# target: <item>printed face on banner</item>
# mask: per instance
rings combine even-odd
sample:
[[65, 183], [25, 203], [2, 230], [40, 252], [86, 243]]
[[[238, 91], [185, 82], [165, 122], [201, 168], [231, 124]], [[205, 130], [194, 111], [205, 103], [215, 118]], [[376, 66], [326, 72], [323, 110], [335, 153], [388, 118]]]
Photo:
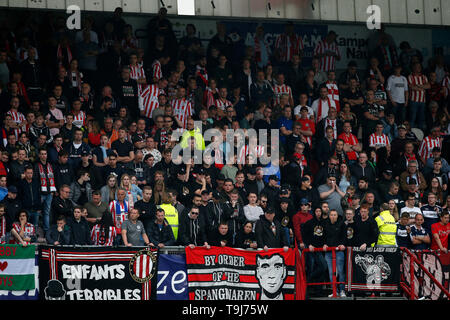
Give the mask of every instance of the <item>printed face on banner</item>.
[[260, 300], [284, 300], [281, 290], [287, 275], [287, 272], [283, 257], [278, 254], [271, 255], [273, 256], [264, 257], [257, 255], [256, 258], [256, 268], [255, 275], [262, 290]]
[[384, 258], [382, 255], [378, 255], [375, 259], [372, 255], [367, 254], [363, 256], [356, 255], [355, 260], [356, 264], [360, 266], [363, 271], [366, 275], [366, 279], [368, 288], [374, 288], [381, 284], [382, 281], [387, 279], [391, 272], [390, 268], [388, 264], [384, 262]]

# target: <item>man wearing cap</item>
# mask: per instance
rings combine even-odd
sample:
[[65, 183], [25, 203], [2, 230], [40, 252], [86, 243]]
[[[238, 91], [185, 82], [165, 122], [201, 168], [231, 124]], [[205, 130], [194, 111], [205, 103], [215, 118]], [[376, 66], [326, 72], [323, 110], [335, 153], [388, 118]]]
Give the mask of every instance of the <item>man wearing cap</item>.
[[222, 201], [223, 201], [218, 191], [214, 190], [212, 193], [212, 199], [208, 203], [205, 208], [201, 210], [201, 212], [207, 214], [202, 217], [205, 222], [206, 230], [207, 237], [214, 232], [215, 229], [218, 228], [219, 224], [224, 218], [225, 207]]
[[306, 247], [305, 246], [302, 235], [302, 228], [303, 224], [312, 219], [313, 217], [310, 212], [310, 204], [308, 200], [309, 199], [303, 198], [300, 201], [300, 209], [292, 218], [293, 229], [295, 237], [295, 239], [300, 249], [304, 249]]
[[296, 211], [294, 207], [293, 202], [289, 199], [287, 190], [283, 190], [283, 193], [287, 193], [279, 198], [277, 205], [275, 209], [276, 213], [275, 219], [277, 219], [281, 224], [286, 235], [286, 240], [287, 238], [290, 246], [291, 243], [290, 239], [293, 235], [293, 226], [292, 219]]
[[270, 248], [283, 248], [285, 252], [289, 249], [288, 244], [288, 240], [286, 239], [285, 232], [283, 232], [282, 227], [279, 221], [275, 219], [275, 211], [272, 207], [268, 207], [265, 212], [255, 224], [255, 234], [257, 242], [258, 248], [262, 248], [266, 251]]
[[402, 124], [397, 127], [398, 136], [394, 138], [391, 142], [391, 158], [394, 159], [398, 159], [398, 157], [402, 155], [402, 151], [404, 150], [405, 144], [409, 141], [406, 136], [407, 130], [405, 125]]
[[7, 220], [12, 222], [16, 220], [17, 215], [22, 208], [22, 204], [21, 200], [17, 197], [18, 193], [18, 190], [16, 186], [12, 185], [11, 184], [8, 188], [8, 193], [7, 195], [0, 203], [5, 204], [6, 214], [8, 216]]
[[275, 199], [279, 199], [280, 189], [279, 180], [278, 176], [274, 175], [270, 175], [268, 183], [265, 187], [261, 192], [267, 194], [269, 202], [269, 206], [274, 206], [275, 204]]
[[377, 186], [378, 192], [381, 196], [382, 195], [387, 193], [392, 182], [396, 181], [393, 176], [393, 171], [391, 166], [388, 166], [383, 169], [381, 176], [382, 175], [378, 181], [376, 186]]

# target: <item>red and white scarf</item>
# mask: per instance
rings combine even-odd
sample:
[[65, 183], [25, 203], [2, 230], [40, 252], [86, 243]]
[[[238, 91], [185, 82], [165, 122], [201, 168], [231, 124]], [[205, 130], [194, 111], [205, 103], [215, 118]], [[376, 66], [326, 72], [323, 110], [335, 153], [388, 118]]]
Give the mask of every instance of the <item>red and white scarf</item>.
[[208, 74], [206, 68], [204, 68], [198, 65], [196, 65], [196, 76], [200, 77], [200, 78], [205, 85], [206, 86], [208, 86], [209, 81], [208, 80]]
[[[322, 104], [323, 100], [320, 98], [319, 97], [318, 108], [317, 121], [315, 122], [319, 122], [321, 119], [323, 112], [322, 108]], [[331, 101], [329, 97], [327, 97], [328, 107], [328, 111], [332, 106]]]
[[[69, 46], [66, 46], [64, 49], [67, 50], [67, 55], [68, 63], [69, 65], [72, 60], [73, 56], [71, 50]], [[58, 60], [64, 58], [63, 52], [63, 48], [62, 48], [60, 44], [59, 44], [57, 48], [57, 56]], [[61, 65], [61, 62], [58, 63]]]
[[326, 84], [328, 91], [328, 97], [334, 101], [335, 103], [337, 112], [341, 111], [340, 110], [340, 106], [339, 99], [340, 99], [339, 94], [339, 90], [337, 85], [335, 81], [331, 82], [332, 81], [327, 81]]
[[[41, 185], [41, 191], [44, 192], [56, 192], [55, 182], [54, 177], [53, 171], [51, 166], [49, 162], [46, 165], [47, 172], [45, 172], [43, 165], [40, 163], [38, 163]], [[48, 188], [47, 181], [47, 177], [48, 179], [50, 184], [50, 188]]]

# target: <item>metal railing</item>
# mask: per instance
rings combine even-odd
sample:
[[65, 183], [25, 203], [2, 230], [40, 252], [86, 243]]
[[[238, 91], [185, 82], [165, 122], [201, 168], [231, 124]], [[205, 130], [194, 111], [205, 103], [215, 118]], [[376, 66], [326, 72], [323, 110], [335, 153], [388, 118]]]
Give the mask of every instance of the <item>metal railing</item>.
[[[409, 287], [405, 280], [400, 282], [400, 286], [409, 298], [411, 300], [415, 300], [418, 298], [415, 294], [415, 263], [418, 268], [422, 270], [439, 289], [450, 299], [450, 293], [423, 265], [417, 258], [415, 254], [408, 249], [403, 247], [400, 248], [402, 253], [407, 254], [410, 260], [409, 263], [409, 268], [410, 282]], [[428, 253], [438, 252], [440, 251], [426, 250], [421, 250], [418, 252], [424, 253]]]

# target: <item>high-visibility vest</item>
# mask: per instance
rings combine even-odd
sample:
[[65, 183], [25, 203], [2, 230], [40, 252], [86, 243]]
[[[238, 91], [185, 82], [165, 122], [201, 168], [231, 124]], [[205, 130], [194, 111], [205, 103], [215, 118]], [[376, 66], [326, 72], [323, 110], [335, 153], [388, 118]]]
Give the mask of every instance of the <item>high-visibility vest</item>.
[[190, 137], [194, 137], [195, 143], [195, 148], [198, 150], [205, 150], [205, 142], [199, 128], [195, 128], [197, 129], [189, 130], [185, 130], [182, 135], [180, 144], [183, 149], [187, 148], [188, 146], [188, 142]]
[[165, 213], [165, 218], [170, 226], [171, 226], [175, 239], [176, 240], [177, 240], [179, 224], [179, 215], [177, 209], [171, 204], [163, 204], [156, 206], [159, 208], [163, 209]]
[[379, 236], [376, 245], [381, 247], [385, 246], [388, 247], [393, 246], [397, 246], [396, 239], [397, 225], [394, 218], [389, 211], [382, 211], [375, 219], [376, 222], [379, 229]]

